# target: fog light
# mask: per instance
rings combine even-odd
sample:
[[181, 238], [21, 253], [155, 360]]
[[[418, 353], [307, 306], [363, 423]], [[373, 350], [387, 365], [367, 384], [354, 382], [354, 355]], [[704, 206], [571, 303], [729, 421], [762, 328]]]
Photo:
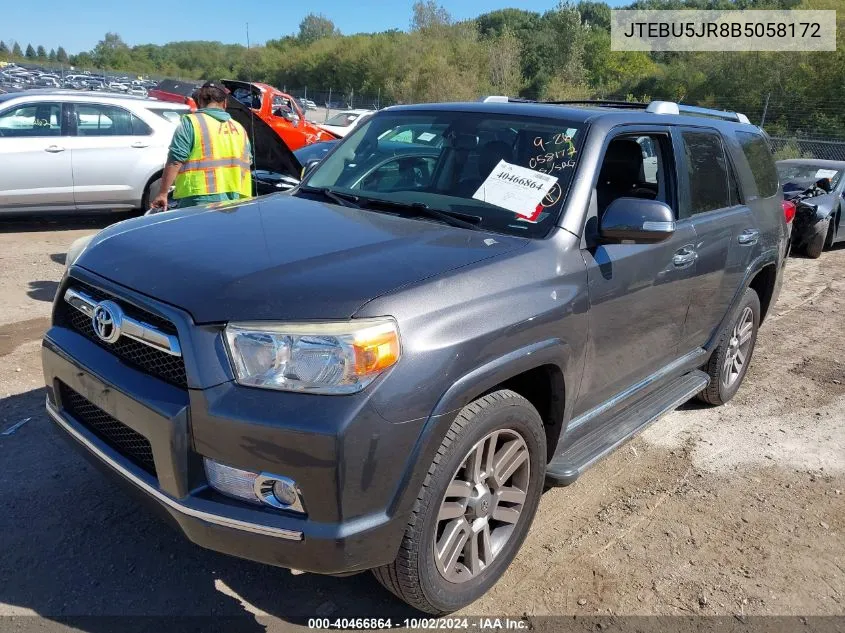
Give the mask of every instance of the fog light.
[[265, 473], [261, 473], [255, 481], [255, 492], [263, 503], [277, 508], [291, 510], [299, 512], [304, 512], [302, 505], [300, 494], [294, 481], [289, 478]]
[[301, 495], [295, 482], [290, 478], [265, 472], [259, 473], [225, 465], [204, 457], [205, 472], [210, 486], [222, 494], [253, 503], [261, 503], [275, 508], [304, 513]]

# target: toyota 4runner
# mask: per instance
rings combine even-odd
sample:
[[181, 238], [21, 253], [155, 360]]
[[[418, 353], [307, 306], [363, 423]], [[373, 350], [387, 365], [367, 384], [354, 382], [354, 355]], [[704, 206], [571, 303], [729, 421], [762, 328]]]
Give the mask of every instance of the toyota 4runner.
[[206, 548], [282, 567], [340, 576], [371, 569], [382, 584], [410, 605], [430, 613], [452, 612], [479, 597], [501, 577], [525, 539], [545, 486], [570, 485], [592, 464], [662, 415], [693, 397], [715, 406], [732, 399], [748, 370], [758, 330], [778, 295], [794, 209], [782, 197], [766, 136], [742, 115], [671, 104], [539, 104], [492, 97], [477, 103], [405, 106], [385, 109], [356, 129], [318, 164], [306, 165], [304, 182], [293, 191], [244, 202], [183, 210], [125, 221], [98, 233], [64, 277], [42, 347], [48, 412], [58, 427], [98, 465], [170, 516], [190, 540]]

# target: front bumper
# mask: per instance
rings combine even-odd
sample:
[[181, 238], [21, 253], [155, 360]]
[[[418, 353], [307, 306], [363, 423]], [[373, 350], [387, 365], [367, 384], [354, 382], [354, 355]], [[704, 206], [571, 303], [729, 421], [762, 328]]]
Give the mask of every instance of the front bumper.
[[[47, 388], [47, 411], [52, 420], [92, 462], [172, 520], [190, 541], [209, 549], [267, 564], [325, 574], [346, 574], [390, 563], [398, 550], [407, 519], [399, 513], [388, 513], [389, 502], [383, 510], [342, 519], [345, 495], [360, 497], [362, 492], [347, 484], [345, 493], [337, 482], [320, 495], [313, 485], [305, 489], [307, 517], [239, 502], [215, 493], [205, 482], [195, 433], [190, 432], [192, 424], [208, 437], [228, 424], [229, 440], [237, 438], [235, 450], [229, 452], [208, 442], [205, 454], [241, 467], [250, 467], [238, 459], [245, 455], [265, 464], [271, 457], [256, 449], [270, 437], [282, 450], [287, 442], [284, 428], [269, 428], [266, 420], [245, 417], [251, 406], [241, 407], [241, 418], [220, 419], [218, 401], [231, 406], [235, 387], [229, 383], [206, 391], [224, 393], [208, 396], [202, 389], [181, 390], [125, 365], [107, 351], [69, 330], [57, 327], [49, 330], [43, 342], [42, 358]], [[69, 388], [111, 417], [149, 440], [156, 465], [152, 475], [101, 439], [63, 406], [62, 392]], [[300, 483], [304, 472], [313, 471], [321, 486], [329, 481], [326, 473], [336, 473], [336, 464], [325, 463], [322, 472], [307, 463], [292, 473]], [[325, 446], [330, 438], [304, 438], [315, 446]], [[248, 389], [247, 397], [274, 396]], [[193, 415], [193, 401], [205, 403]], [[310, 493], [314, 508], [307, 506]], [[337, 520], [325, 520], [334, 512]]]

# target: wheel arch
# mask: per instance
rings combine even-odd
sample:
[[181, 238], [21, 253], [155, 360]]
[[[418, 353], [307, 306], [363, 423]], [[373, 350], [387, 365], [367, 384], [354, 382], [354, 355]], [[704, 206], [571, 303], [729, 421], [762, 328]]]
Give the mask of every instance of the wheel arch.
[[486, 363], [466, 373], [452, 384], [440, 398], [424, 424], [416, 443], [408, 458], [389, 512], [404, 514], [410, 511], [429, 466], [456, 416], [464, 406], [478, 398], [501, 389], [510, 389], [524, 397], [535, 406], [543, 419], [547, 440], [547, 461], [553, 454], [566, 419], [571, 415], [572, 398], [567, 398], [567, 385], [573, 385], [573, 376], [567, 374], [572, 370], [570, 345], [560, 339], [550, 339], [521, 348]]
[[[142, 208], [145, 204], [149, 204], [150, 200], [147, 198], [148, 190], [151, 184], [163, 176], [164, 169], [162, 167], [155, 171], [147, 180], [145, 184], [142, 193], [141, 204]], [[150, 195], [149, 198], [152, 198], [152, 192], [149, 192]], [[145, 211], [148, 209], [143, 209], [141, 210]]]

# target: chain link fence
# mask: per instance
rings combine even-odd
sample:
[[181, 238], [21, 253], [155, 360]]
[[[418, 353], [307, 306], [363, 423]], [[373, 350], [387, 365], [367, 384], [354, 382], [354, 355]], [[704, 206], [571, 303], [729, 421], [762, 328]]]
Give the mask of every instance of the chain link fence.
[[845, 161], [845, 141], [801, 138], [771, 137], [771, 142], [775, 157], [778, 160], [793, 158], [806, 158]]

